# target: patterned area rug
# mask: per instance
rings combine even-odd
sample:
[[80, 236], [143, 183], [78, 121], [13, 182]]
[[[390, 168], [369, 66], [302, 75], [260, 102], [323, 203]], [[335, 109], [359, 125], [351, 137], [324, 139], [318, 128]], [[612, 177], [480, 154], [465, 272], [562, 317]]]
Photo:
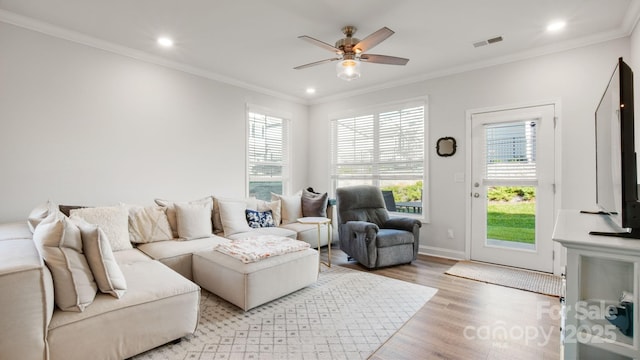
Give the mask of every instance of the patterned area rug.
[[551, 274], [503, 266], [470, 261], [460, 261], [444, 273], [446, 274], [478, 281], [519, 289], [558, 297], [561, 295], [562, 283], [561, 278]]
[[132, 359], [204, 360], [225, 359], [366, 359], [407, 321], [436, 293], [436, 289], [337, 266], [331, 268], [323, 268], [317, 283], [286, 296], [246, 312], [210, 293], [203, 290], [201, 300], [201, 319], [196, 333], [183, 339], [181, 343], [165, 345], [134, 357]]

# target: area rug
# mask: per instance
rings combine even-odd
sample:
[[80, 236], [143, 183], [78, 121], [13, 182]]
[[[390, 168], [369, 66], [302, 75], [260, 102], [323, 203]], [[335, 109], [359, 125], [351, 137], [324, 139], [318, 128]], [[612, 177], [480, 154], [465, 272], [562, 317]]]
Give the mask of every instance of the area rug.
[[180, 343], [165, 345], [134, 357], [132, 359], [174, 360], [255, 359], [366, 359], [404, 324], [436, 293], [436, 289], [337, 266], [323, 268], [317, 283], [286, 296], [246, 312], [203, 289], [201, 299], [201, 318], [196, 334], [184, 338]]
[[519, 289], [542, 294], [559, 297], [561, 295], [562, 283], [561, 278], [551, 274], [496, 265], [470, 261], [460, 261], [444, 273], [446, 274], [478, 281]]

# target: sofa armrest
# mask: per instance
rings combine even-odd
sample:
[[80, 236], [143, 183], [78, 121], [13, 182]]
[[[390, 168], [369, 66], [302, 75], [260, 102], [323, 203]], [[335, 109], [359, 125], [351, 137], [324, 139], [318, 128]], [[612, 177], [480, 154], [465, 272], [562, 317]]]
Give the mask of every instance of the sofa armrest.
[[393, 217], [386, 221], [381, 227], [385, 229], [390, 229], [403, 230], [413, 232], [414, 226], [418, 226], [419, 229], [422, 224], [420, 220], [412, 218], [404, 217]]
[[0, 289], [10, 289], [10, 291], [0, 291], [0, 334], [0, 357], [10, 359], [47, 359], [47, 346], [45, 342], [48, 325], [51, 320], [54, 306], [53, 293], [53, 285], [50, 274], [40, 257], [34, 243], [31, 239], [0, 240]]

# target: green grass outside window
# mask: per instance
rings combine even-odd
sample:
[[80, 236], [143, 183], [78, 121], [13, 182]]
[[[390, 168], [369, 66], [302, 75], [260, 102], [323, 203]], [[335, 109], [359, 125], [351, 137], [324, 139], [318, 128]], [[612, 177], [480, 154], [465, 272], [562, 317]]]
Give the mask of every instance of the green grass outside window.
[[535, 202], [498, 202], [490, 201], [487, 208], [487, 238], [491, 239], [535, 244]]

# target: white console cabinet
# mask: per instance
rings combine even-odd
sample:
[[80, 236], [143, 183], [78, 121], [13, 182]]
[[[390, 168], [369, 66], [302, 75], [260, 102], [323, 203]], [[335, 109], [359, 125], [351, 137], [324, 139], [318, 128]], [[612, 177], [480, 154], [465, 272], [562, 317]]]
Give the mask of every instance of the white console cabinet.
[[[640, 258], [640, 240], [615, 237], [589, 235], [590, 231], [614, 232], [605, 215], [583, 214], [576, 210], [563, 210], [559, 213], [552, 240], [559, 242], [566, 249], [567, 259], [565, 275], [566, 284], [563, 308], [562, 331], [565, 359], [635, 359], [640, 360], [640, 342], [638, 309]], [[625, 335], [605, 317], [611, 306], [618, 305], [623, 292], [627, 292], [627, 299], [634, 303], [632, 336]]]

